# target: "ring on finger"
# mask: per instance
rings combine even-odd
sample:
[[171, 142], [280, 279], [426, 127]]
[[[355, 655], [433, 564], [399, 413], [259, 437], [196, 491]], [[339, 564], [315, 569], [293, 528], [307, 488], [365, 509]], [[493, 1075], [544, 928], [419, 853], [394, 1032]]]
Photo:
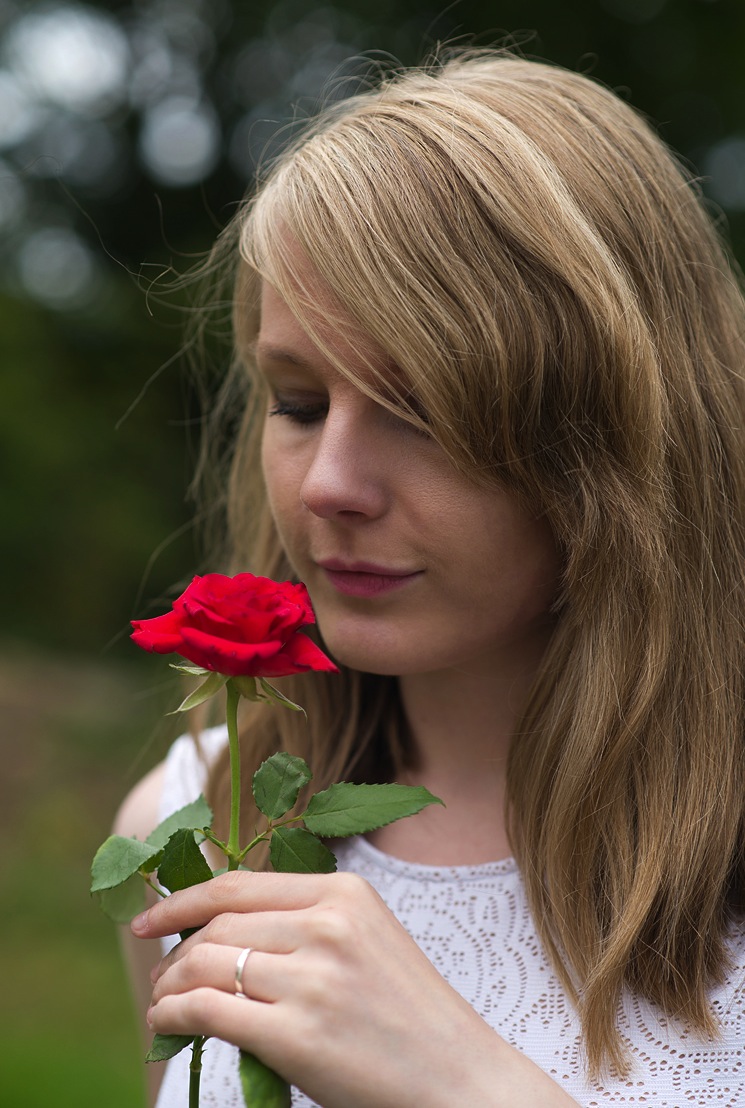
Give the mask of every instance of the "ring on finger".
[[243, 949], [239, 954], [236, 962], [235, 973], [235, 996], [245, 999], [249, 999], [248, 995], [244, 992], [243, 985], [243, 977], [245, 966], [249, 956], [252, 952], [252, 948], [248, 947]]

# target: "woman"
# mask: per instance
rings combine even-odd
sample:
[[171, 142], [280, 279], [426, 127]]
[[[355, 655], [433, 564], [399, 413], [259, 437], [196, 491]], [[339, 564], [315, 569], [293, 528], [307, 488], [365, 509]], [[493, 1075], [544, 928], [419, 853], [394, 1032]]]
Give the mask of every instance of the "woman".
[[[745, 307], [734, 275], [694, 187], [647, 125], [616, 96], [584, 77], [511, 57], [486, 52], [400, 75], [330, 111], [276, 164], [218, 245], [217, 256], [233, 266], [237, 364], [225, 390], [234, 405], [237, 380], [254, 381], [232, 461], [229, 502], [233, 568], [306, 581], [324, 641], [343, 675], [292, 679], [287, 686], [308, 711], [309, 725], [266, 711], [245, 720], [245, 757], [254, 763], [279, 746], [308, 757], [318, 787], [341, 777], [424, 784], [447, 804], [338, 847], [339, 874], [314, 877], [237, 873], [166, 899], [133, 924], [133, 971], [149, 994], [144, 962], [157, 963], [148, 1026], [161, 1033], [209, 1034], [255, 1053], [297, 1087], [297, 1105], [375, 1106], [745, 1103], [745, 747], [743, 740], [745, 473], [742, 444]], [[225, 761], [220, 733], [209, 734], [201, 757], [185, 739], [124, 804], [116, 830], [139, 835], [201, 789], [205, 775], [218, 809], [225, 806]], [[213, 1043], [205, 1056], [203, 1104], [238, 1104], [232, 1047]], [[159, 1106], [184, 1103], [183, 1065], [170, 1062]], [[189, 927], [201, 929], [158, 963], [157, 940]], [[241, 975], [248, 1001], [234, 995], [236, 960], [247, 946], [253, 949]]]

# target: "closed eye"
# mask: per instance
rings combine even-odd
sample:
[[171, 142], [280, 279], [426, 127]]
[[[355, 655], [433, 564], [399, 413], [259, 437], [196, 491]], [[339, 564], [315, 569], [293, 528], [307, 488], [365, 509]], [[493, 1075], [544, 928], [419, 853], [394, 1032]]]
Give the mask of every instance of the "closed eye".
[[299, 425], [308, 425], [325, 418], [328, 408], [327, 404], [322, 402], [305, 403], [277, 398], [268, 411], [268, 416], [279, 416], [284, 417]]

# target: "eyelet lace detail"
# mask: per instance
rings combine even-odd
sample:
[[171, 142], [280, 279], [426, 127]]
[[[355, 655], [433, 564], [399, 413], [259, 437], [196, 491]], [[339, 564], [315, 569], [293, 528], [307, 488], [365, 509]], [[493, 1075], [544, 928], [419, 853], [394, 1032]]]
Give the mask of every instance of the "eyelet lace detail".
[[[384, 855], [361, 838], [344, 841], [336, 851], [340, 869], [356, 872], [372, 884], [439, 971], [495, 1030], [539, 1065], [584, 1108], [600, 1108], [605, 1105], [648, 1105], [657, 1108], [745, 1108], [745, 925], [731, 931], [732, 970], [727, 981], [712, 993], [712, 1006], [721, 1023], [721, 1038], [704, 1042], [680, 1022], [666, 1017], [642, 998], [626, 995], [619, 1011], [619, 1027], [627, 1045], [632, 1067], [627, 1079], [606, 1079], [602, 1085], [587, 1081], [577, 1016], [542, 950], [528, 907], [520, 874], [513, 861], [466, 867], [419, 866]], [[243, 1108], [237, 1073], [237, 1050], [226, 1044], [210, 1040], [204, 1054], [201, 1108]], [[178, 740], [169, 756], [162, 806], [162, 817], [192, 800], [203, 787], [204, 769], [191, 740]], [[169, 1062], [157, 1108], [181, 1108], [188, 1100], [188, 1051]], [[202, 737], [204, 754], [225, 741], [217, 730]], [[313, 1108], [314, 1103], [295, 1089], [292, 1108]]]

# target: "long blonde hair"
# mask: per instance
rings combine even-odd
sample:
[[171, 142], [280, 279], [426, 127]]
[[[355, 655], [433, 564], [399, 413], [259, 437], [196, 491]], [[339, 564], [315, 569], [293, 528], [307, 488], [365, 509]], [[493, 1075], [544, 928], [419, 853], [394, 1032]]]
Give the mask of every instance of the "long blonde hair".
[[[725, 934], [730, 916], [745, 900], [745, 751], [743, 720], [745, 576], [745, 305], [732, 267], [693, 184], [644, 120], [610, 91], [580, 75], [491, 51], [398, 74], [327, 112], [271, 169], [216, 248], [233, 263], [239, 357], [225, 389], [231, 405], [251, 376], [259, 278], [268, 277], [303, 322], [308, 303], [286, 243], [298, 245], [347, 315], [379, 344], [401, 370], [401, 406], [411, 391], [428, 414], [428, 429], [457, 467], [478, 482], [505, 484], [548, 517], [564, 560], [556, 631], [511, 749], [507, 784], [511, 841], [544, 945], [581, 1015], [590, 1071], [625, 1065], [615, 1017], [623, 987], [629, 987], [708, 1035], [716, 1030], [706, 991], [726, 970]], [[291, 691], [308, 709], [308, 726], [289, 713], [251, 713], [244, 730], [246, 756], [254, 762], [280, 746], [309, 757], [318, 787], [335, 778], [386, 779], [406, 757], [406, 729], [393, 679], [345, 671], [340, 678], [296, 679]], [[257, 453], [264, 400], [259, 387], [251, 389], [232, 459], [228, 504], [232, 568], [290, 577], [264, 498]], [[368, 379], [356, 382], [389, 405], [393, 400]], [[217, 800], [224, 796], [223, 768], [212, 780]]]

